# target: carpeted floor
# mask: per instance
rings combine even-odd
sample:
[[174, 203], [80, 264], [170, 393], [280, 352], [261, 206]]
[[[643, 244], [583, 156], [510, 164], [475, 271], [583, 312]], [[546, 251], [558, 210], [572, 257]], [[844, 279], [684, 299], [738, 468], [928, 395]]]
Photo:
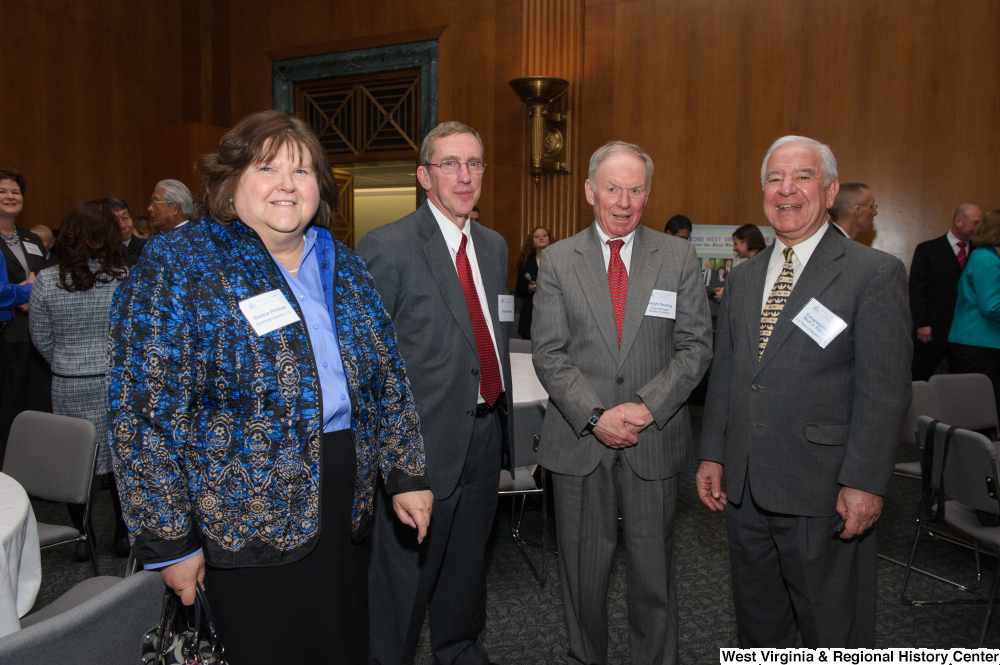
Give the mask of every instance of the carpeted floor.
[[[510, 538], [510, 499], [501, 499], [487, 553], [489, 601], [487, 626], [482, 638], [494, 660], [504, 664], [564, 663], [567, 641], [555, 555], [547, 557], [546, 585], [540, 586]], [[682, 473], [676, 516], [675, 554], [678, 587], [680, 655], [683, 664], [719, 663], [719, 647], [737, 646], [724, 517], [701, 506], [694, 489], [694, 467]], [[876, 637], [876, 647], [975, 647], [985, 611], [984, 604], [916, 608], [899, 601], [903, 569], [880, 559]], [[878, 529], [879, 552], [905, 560], [912, 540], [919, 481], [895, 476]], [[80, 581], [94, 574], [89, 563], [77, 563], [69, 546], [42, 552], [43, 582], [35, 608], [41, 608]], [[629, 663], [624, 551], [620, 545], [608, 599], [609, 629], [609, 663]], [[954, 578], [972, 582], [975, 576], [974, 560], [970, 552], [922, 537], [917, 564]], [[125, 561], [114, 556], [111, 544], [113, 524], [109, 491], [99, 487], [95, 493], [95, 519], [102, 575], [123, 575]], [[939, 582], [912, 575], [907, 594], [912, 598], [938, 598], [962, 596]], [[39, 521], [69, 523], [63, 504], [35, 503], [35, 513]], [[527, 538], [540, 538], [540, 501], [529, 501], [522, 530]], [[983, 557], [983, 588], [973, 595], [987, 597], [997, 559]], [[987, 647], [1000, 647], [1000, 617], [991, 623], [986, 642]], [[417, 663], [431, 663], [426, 626]], [[900, 461], [918, 460], [917, 446], [905, 446], [897, 454]], [[528, 555], [540, 566], [540, 547], [528, 547]], [[555, 548], [554, 521], [549, 523], [550, 546]], [[697, 432], [701, 421], [696, 416], [693, 423]]]

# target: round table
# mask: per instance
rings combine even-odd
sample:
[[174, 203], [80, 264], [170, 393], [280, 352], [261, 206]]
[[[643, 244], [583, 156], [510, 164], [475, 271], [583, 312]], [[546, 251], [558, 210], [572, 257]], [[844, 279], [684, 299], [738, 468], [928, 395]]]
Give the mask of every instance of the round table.
[[27, 613], [32, 607], [40, 587], [41, 577], [41, 562], [36, 520], [28, 497], [23, 488], [11, 477], [0, 472], [0, 638], [20, 629], [19, 618]]

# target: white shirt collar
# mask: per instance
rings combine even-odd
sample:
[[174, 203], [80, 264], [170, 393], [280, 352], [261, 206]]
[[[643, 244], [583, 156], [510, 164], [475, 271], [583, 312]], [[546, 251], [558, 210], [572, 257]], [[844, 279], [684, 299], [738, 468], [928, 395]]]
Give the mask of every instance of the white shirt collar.
[[[624, 244], [620, 252], [624, 252], [631, 249], [631, 244], [638, 226], [628, 234], [617, 238], [624, 241]], [[602, 231], [599, 223], [596, 223], [595, 227], [597, 231], [602, 246], [607, 246], [607, 241], [613, 239]]]
[[437, 222], [447, 245], [453, 253], [457, 253], [460, 248], [462, 236], [468, 234], [470, 243], [472, 240], [471, 235], [469, 235], [470, 225], [467, 217], [464, 227], [461, 229], [441, 212], [433, 202], [428, 198], [429, 207]]
[[[829, 229], [829, 223], [825, 222], [817, 232], [807, 239], [795, 245], [794, 246], [794, 255], [803, 268], [806, 266], [812, 254], [825, 234]], [[783, 250], [788, 246], [783, 243], [780, 238], [776, 237], [774, 250], [773, 250], [769, 265], [773, 265], [775, 261], [784, 262]]]
[[956, 247], [957, 243], [962, 242], [968, 245], [968, 243], [959, 239], [953, 234], [950, 229], [947, 234], [950, 245], [954, 248]]

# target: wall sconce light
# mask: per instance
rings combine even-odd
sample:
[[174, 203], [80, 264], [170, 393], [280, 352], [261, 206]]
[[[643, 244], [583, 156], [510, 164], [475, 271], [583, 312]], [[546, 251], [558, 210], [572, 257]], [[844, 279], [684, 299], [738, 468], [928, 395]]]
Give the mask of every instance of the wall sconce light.
[[531, 122], [530, 138], [531, 144], [531, 154], [530, 173], [538, 185], [542, 173], [570, 173], [570, 111], [547, 113], [548, 106], [564, 94], [568, 86], [568, 81], [554, 77], [533, 76], [514, 79], [509, 83], [528, 109]]

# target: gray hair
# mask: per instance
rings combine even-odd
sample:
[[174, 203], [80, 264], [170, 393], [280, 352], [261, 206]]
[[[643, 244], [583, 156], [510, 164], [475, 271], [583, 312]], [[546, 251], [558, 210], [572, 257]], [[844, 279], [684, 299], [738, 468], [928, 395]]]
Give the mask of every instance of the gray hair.
[[29, 230], [31, 232], [39, 236], [43, 241], [47, 240], [50, 245], [54, 240], [54, 236], [52, 230], [48, 226], [42, 225], [36, 225]]
[[194, 208], [193, 199], [190, 191], [186, 185], [178, 180], [172, 179], [160, 180], [153, 189], [164, 189], [164, 201], [177, 205], [180, 209], [182, 214], [185, 218], [189, 219], [193, 216]]
[[837, 221], [846, 217], [852, 208], [856, 205], [861, 205], [865, 197], [866, 192], [870, 192], [870, 188], [866, 184], [858, 182], [850, 182], [848, 183], [842, 183], [833, 205], [828, 210], [830, 216], [833, 221]]
[[420, 152], [420, 165], [425, 165], [430, 164], [437, 139], [457, 134], [467, 133], [474, 135], [479, 143], [482, 150], [485, 151], [481, 138], [476, 130], [469, 126], [457, 121], [449, 121], [441, 123], [427, 134], [423, 139]]
[[588, 176], [592, 187], [596, 186], [596, 174], [602, 162], [615, 155], [624, 153], [633, 155], [643, 161], [646, 169], [646, 189], [649, 190], [654, 170], [653, 162], [650, 156], [637, 145], [621, 141], [611, 141], [597, 149], [593, 154], [590, 160]]
[[824, 186], [829, 186], [830, 182], [838, 177], [836, 160], [829, 146], [807, 137], [801, 136], [789, 135], [777, 139], [771, 146], [764, 157], [761, 169], [761, 179], [762, 189], [765, 185], [768, 160], [776, 150], [785, 146], [798, 144], [810, 146], [816, 150], [820, 158], [824, 175]]

